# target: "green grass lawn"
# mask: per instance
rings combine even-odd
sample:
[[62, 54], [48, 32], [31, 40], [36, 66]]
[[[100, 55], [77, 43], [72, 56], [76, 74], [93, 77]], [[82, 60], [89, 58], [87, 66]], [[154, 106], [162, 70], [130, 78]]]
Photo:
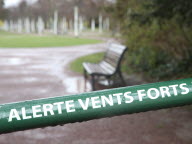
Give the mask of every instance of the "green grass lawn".
[[102, 59], [104, 55], [104, 53], [95, 53], [97, 54], [93, 54], [81, 57], [77, 59], [70, 63], [70, 69], [75, 72], [83, 74], [81, 73], [83, 73], [83, 69], [82, 64], [84, 62], [88, 62], [97, 63], [102, 60]]
[[62, 36], [55, 36], [51, 35], [47, 36], [29, 35], [25, 34], [18, 34], [1, 31], [0, 32], [0, 47], [5, 48], [25, 48], [44, 47], [54, 47], [71, 46], [89, 44], [94, 44], [99, 43], [102, 41], [91, 39], [77, 38]]

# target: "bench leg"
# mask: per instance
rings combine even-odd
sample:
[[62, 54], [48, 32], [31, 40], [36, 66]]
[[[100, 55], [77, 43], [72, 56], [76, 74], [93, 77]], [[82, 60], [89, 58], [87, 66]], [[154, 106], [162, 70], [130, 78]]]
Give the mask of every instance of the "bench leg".
[[111, 84], [110, 77], [106, 77], [108, 82], [108, 85], [111, 86]]
[[97, 90], [95, 88], [95, 79], [94, 75], [91, 75], [91, 81], [92, 91], [93, 91]]
[[87, 73], [85, 69], [84, 70], [84, 91], [86, 91], [87, 87], [86, 88], [87, 77]]
[[124, 86], [126, 86], [126, 83], [120, 70], [118, 73], [121, 80]]

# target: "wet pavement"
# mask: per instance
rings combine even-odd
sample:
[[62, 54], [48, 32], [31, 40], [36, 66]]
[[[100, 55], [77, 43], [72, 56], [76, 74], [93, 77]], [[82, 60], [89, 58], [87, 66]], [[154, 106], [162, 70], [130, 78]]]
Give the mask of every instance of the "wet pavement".
[[[191, 107], [183, 107], [179, 108], [175, 108], [136, 114], [122, 116], [110, 118], [106, 118], [79, 123], [67, 124], [63, 126], [49, 127], [42, 129], [38, 129], [30, 130], [8, 134], [0, 135], [0, 144], [69, 144], [147, 144], [191, 144], [192, 140], [192, 120]], [[95, 45], [89, 45], [59, 48], [47, 48], [25, 49], [0, 49], [0, 104], [4, 103], [56, 96], [68, 95], [82, 92], [82, 85], [83, 77], [70, 71], [68, 64], [73, 60], [81, 56], [105, 50], [105, 44], [97, 44]], [[127, 82], [131, 85], [131, 80]]]
[[105, 44], [99, 44], [95, 45], [88, 45], [75, 47], [55, 48], [47, 48], [25, 49], [0, 49], [0, 104], [10, 102], [40, 98], [73, 94], [81, 92], [78, 85], [80, 80], [82, 82], [82, 76], [73, 74], [70, 70], [68, 64], [72, 61], [78, 57], [89, 54], [97, 52], [103, 51], [105, 47]]

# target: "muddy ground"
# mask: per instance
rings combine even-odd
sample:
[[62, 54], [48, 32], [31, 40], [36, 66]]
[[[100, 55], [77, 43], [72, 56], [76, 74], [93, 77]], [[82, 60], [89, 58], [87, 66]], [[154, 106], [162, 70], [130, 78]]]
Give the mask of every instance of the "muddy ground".
[[[8, 134], [0, 135], [0, 144], [71, 144], [69, 143], [76, 144], [192, 144], [192, 107], [187, 105], [186, 107], [174, 108], [148, 112], [102, 119], [79, 123], [67, 124], [63, 126], [49, 127], [42, 129], [38, 129], [30, 130]], [[25, 49], [0, 49], [0, 104], [40, 98], [73, 94], [82, 92], [83, 77], [70, 71], [68, 65], [70, 62], [78, 57], [92, 53], [99, 52], [105, 50], [105, 44], [98, 44], [94, 45], [89, 45], [69, 47], [59, 48], [47, 48]], [[128, 85], [136, 84], [129, 80], [128, 79]]]

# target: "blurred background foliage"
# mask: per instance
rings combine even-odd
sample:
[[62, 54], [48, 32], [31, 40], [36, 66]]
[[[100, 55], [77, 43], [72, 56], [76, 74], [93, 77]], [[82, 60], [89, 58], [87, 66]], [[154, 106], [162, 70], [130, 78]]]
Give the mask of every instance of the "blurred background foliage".
[[123, 70], [127, 72], [133, 72], [142, 74], [146, 78], [150, 80], [157, 81], [167, 79], [171, 79], [188, 77], [192, 76], [192, 9], [192, 1], [190, 0], [147, 0], [117, 0], [115, 4], [110, 6], [111, 7], [106, 7], [106, 11], [113, 11], [113, 16], [117, 22], [114, 27], [119, 28], [124, 42], [129, 48], [129, 50], [126, 55], [126, 58], [123, 65]]

